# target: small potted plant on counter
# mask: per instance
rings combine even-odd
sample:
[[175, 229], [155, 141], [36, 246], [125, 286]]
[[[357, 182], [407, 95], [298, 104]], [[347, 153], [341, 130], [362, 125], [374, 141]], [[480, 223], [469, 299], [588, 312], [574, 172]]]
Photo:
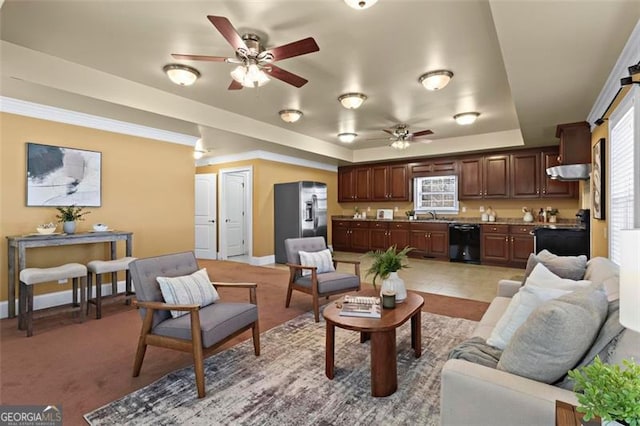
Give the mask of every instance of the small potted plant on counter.
[[546, 214], [548, 222], [553, 223], [557, 222], [557, 214], [559, 213], [558, 209], [552, 208], [551, 209], [547, 209]]
[[415, 210], [409, 210], [405, 211], [405, 213], [406, 217], [407, 215], [408, 220], [414, 220], [415, 218]]
[[63, 223], [63, 229], [65, 233], [70, 234], [75, 233], [76, 225], [76, 221], [84, 220], [83, 216], [91, 212], [83, 211], [83, 207], [77, 207], [74, 205], [66, 207], [55, 207], [60, 212], [56, 216], [59, 222]]

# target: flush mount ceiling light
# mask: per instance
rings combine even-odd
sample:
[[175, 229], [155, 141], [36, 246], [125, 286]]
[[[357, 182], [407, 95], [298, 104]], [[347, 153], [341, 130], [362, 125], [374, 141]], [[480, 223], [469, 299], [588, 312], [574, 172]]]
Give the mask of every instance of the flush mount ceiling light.
[[341, 95], [338, 99], [344, 108], [351, 109], [358, 109], [367, 98], [367, 96], [361, 93], [348, 93]]
[[438, 70], [436, 71], [428, 72], [419, 77], [419, 81], [427, 90], [434, 91], [439, 90], [447, 86], [453, 76], [453, 72], [446, 70]]
[[462, 113], [454, 115], [453, 117], [457, 123], [457, 124], [462, 125], [468, 125], [473, 124], [476, 120], [480, 113], [476, 112], [464, 112], [466, 113]]
[[410, 143], [408, 141], [404, 140], [395, 140], [391, 145], [391, 147], [395, 149], [402, 150], [407, 149], [410, 145]]
[[369, 8], [370, 7], [374, 5], [377, 1], [378, 0], [344, 0], [347, 5], [354, 9], [360, 10]]
[[240, 65], [233, 70], [230, 74], [233, 79], [245, 87], [252, 88], [259, 87], [267, 84], [270, 80], [262, 69], [260, 69], [256, 63], [251, 63], [247, 65]]
[[352, 143], [355, 139], [357, 136], [357, 134], [355, 133], [341, 133], [339, 134], [338, 135], [338, 140], [339, 138], [340, 142], [347, 143]]
[[197, 160], [202, 158], [205, 154], [209, 152], [208, 150], [204, 149], [203, 144], [203, 142], [201, 138], [199, 138], [194, 145], [193, 158]]
[[172, 82], [179, 85], [184, 86], [189, 86], [193, 84], [200, 76], [200, 72], [196, 69], [192, 67], [180, 64], [168, 64], [163, 67], [163, 70], [167, 75]]
[[290, 109], [287, 109], [279, 111], [279, 115], [280, 117], [284, 122], [291, 123], [297, 122], [303, 115], [302, 111]]

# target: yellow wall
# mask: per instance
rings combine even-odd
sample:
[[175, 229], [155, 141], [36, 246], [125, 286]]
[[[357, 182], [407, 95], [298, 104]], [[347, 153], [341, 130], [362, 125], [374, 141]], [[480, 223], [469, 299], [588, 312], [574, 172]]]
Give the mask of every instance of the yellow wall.
[[[253, 256], [260, 257], [274, 254], [274, 184], [299, 181], [315, 181], [327, 183], [327, 213], [329, 218], [333, 215], [341, 214], [342, 210], [337, 203], [337, 173], [333, 172], [266, 160], [255, 159], [251, 160], [199, 167], [196, 169], [196, 173], [219, 173], [220, 169], [234, 168], [252, 166], [253, 174]], [[331, 243], [331, 224], [329, 219], [328, 228], [328, 242]]]
[[[78, 232], [89, 230], [94, 223], [105, 223], [114, 229], [133, 231], [133, 256], [142, 257], [194, 249], [194, 168], [191, 147], [10, 114], [2, 113], [0, 117], [0, 234], [3, 242], [0, 251], [0, 277], [1, 287], [0, 300], [7, 300], [6, 236], [33, 233], [38, 224], [55, 221], [55, 207], [26, 207], [26, 142], [31, 142], [98, 151], [102, 152], [102, 207], [87, 208], [90, 212], [85, 221], [78, 223]], [[85, 263], [93, 259], [105, 259], [108, 255], [108, 245], [97, 244], [48, 248], [28, 249], [27, 254], [27, 267], [45, 267], [71, 262]], [[69, 289], [68, 285], [47, 284], [36, 286], [36, 294]], [[124, 243], [119, 243], [118, 255], [124, 255]]]

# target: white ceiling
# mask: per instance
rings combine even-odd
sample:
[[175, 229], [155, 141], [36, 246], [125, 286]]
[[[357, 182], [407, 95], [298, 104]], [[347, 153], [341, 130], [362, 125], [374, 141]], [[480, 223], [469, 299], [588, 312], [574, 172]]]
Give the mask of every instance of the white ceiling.
[[[475, 1], [381, 0], [370, 9], [355, 11], [339, 0], [123, 1], [110, 0], [76, 1], [5, 1], [0, 10], [2, 71], [0, 91], [2, 95], [201, 136], [212, 157], [258, 149], [336, 164], [526, 145], [531, 146], [555, 144], [555, 125], [585, 120], [640, 15], [640, 1]], [[206, 15], [226, 16], [241, 34], [249, 31], [268, 36], [266, 47], [274, 47], [311, 36], [321, 48], [319, 52], [284, 60], [276, 64], [309, 80], [308, 84], [298, 89], [276, 79], [258, 90], [227, 91], [231, 64], [172, 60], [170, 53], [232, 56], [233, 49], [207, 19]], [[431, 144], [415, 144], [405, 152], [391, 149], [381, 129], [406, 122], [413, 131], [432, 129]], [[203, 75], [192, 87], [176, 87], [162, 72], [163, 65], [178, 61], [198, 68]], [[427, 71], [445, 68], [456, 74], [446, 89], [428, 93], [418, 82], [418, 77]], [[343, 109], [336, 99], [341, 93], [364, 92], [369, 99], [356, 111]], [[464, 111], [479, 111], [482, 116], [471, 126], [457, 126], [451, 116]], [[304, 117], [295, 124], [282, 123], [276, 112], [290, 108], [303, 110]], [[339, 143], [336, 135], [341, 132], [355, 132], [359, 136], [351, 146]]]

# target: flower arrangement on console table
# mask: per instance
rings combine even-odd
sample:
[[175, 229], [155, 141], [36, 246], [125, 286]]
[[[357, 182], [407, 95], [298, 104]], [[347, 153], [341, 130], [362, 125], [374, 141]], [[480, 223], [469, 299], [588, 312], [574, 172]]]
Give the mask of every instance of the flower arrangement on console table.
[[640, 426], [640, 365], [630, 360], [623, 360], [624, 368], [616, 364], [604, 364], [597, 355], [592, 364], [570, 371], [569, 376], [574, 382], [574, 388], [580, 405], [577, 407], [577, 411], [585, 414], [583, 420], [588, 421], [597, 415], [603, 420], [603, 425], [617, 425]]
[[65, 233], [70, 234], [75, 233], [76, 225], [76, 221], [80, 221], [85, 220], [83, 216], [90, 213], [89, 211], [83, 211], [83, 207], [73, 205], [66, 207], [55, 207], [60, 212], [56, 216], [59, 222], [63, 223], [63, 229]]
[[401, 269], [408, 268], [407, 255], [414, 248], [407, 246], [399, 252], [395, 245], [390, 247], [386, 251], [378, 250], [367, 252], [366, 256], [373, 259], [372, 266], [367, 270], [366, 276], [373, 275], [373, 279], [372, 283], [375, 291], [376, 287], [376, 280], [379, 276], [383, 281], [381, 287], [381, 296], [384, 294], [395, 294], [396, 303], [401, 303], [406, 299], [407, 295], [404, 281], [398, 276], [397, 272]]

